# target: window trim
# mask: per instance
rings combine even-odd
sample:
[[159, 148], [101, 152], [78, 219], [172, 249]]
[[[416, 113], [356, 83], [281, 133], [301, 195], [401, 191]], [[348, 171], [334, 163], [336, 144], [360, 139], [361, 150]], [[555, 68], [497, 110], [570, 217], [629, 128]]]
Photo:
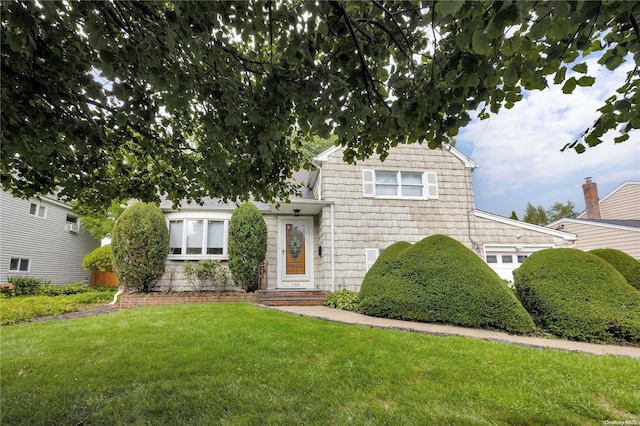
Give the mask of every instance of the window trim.
[[[8, 272], [13, 273], [29, 273], [31, 270], [32, 263], [30, 258], [16, 257], [10, 257]], [[18, 260], [17, 269], [13, 269], [11, 268], [11, 264], [13, 260]], [[20, 267], [23, 261], [27, 261], [27, 269], [25, 270], [20, 269]]]
[[[406, 170], [368, 169], [362, 170], [363, 186], [363, 195], [365, 198], [388, 199], [416, 200], [439, 199], [437, 176], [437, 172], [432, 171]], [[422, 196], [402, 196], [402, 174], [421, 174], [422, 180]], [[377, 192], [376, 172], [396, 173], [396, 195], [378, 195]], [[407, 184], [406, 187], [418, 187], [414, 184]]]
[[[35, 202], [37, 203], [31, 202], [30, 204], [29, 211], [29, 215], [33, 217], [36, 217], [42, 219], [46, 219], [47, 215], [47, 206], [46, 206], [41, 203]], [[34, 206], [35, 208], [35, 213], [30, 212]], [[42, 212], [42, 215], [39, 214], [39, 212]]]
[[[194, 260], [209, 259], [228, 260], [228, 242], [229, 222], [231, 214], [208, 213], [194, 214], [183, 213], [181, 214], [170, 214], [165, 217], [167, 227], [170, 233], [170, 223], [176, 221], [182, 221], [181, 254], [171, 254], [170, 251], [167, 255], [167, 260]], [[187, 254], [187, 227], [185, 221], [197, 221], [199, 220], [203, 221], [202, 228], [202, 249], [201, 254]], [[208, 230], [208, 222], [223, 222], [223, 228], [222, 254], [207, 254]]]

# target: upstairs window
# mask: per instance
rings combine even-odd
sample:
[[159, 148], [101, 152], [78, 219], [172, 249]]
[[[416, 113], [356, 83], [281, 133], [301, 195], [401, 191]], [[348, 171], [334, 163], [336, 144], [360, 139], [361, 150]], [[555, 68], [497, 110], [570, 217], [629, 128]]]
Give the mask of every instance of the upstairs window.
[[30, 206], [30, 212], [29, 210], [30, 215], [42, 218], [46, 218], [46, 207], [36, 203], [31, 203]]
[[196, 219], [181, 219], [179, 220], [170, 220], [169, 224], [170, 242], [169, 257], [186, 259], [195, 258], [226, 258], [227, 250], [228, 220]]
[[386, 198], [421, 199], [438, 199], [437, 176], [435, 172], [414, 172], [379, 170], [363, 170], [363, 193], [365, 197]]

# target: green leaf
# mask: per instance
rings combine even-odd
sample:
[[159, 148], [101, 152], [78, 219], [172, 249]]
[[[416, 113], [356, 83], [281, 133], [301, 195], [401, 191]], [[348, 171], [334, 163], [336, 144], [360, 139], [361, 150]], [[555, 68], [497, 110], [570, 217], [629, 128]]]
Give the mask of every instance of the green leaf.
[[595, 77], [585, 76], [584, 76], [577, 80], [577, 85], [581, 86], [582, 87], [589, 87], [593, 85], [595, 81]]
[[629, 139], [629, 135], [628, 133], [621, 136], [614, 138], [614, 143], [619, 144], [617, 143], [621, 143]]
[[554, 79], [554, 84], [559, 84], [563, 82], [566, 76], [566, 72], [567, 70], [566, 66], [562, 66], [556, 73]]
[[580, 154], [584, 153], [586, 150], [586, 149], [583, 144], [576, 144], [574, 148], [577, 153]]
[[612, 70], [616, 69], [619, 66], [624, 62], [624, 57], [615, 55], [612, 55], [605, 61], [605, 65], [607, 69]]
[[320, 21], [318, 28], [319, 33], [323, 35], [323, 36], [327, 36], [329, 32], [329, 28], [326, 22], [324, 21]]
[[580, 73], [586, 73], [588, 69], [587, 64], [583, 62], [583, 63], [578, 64], [573, 67], [572, 68], [573, 71]]
[[481, 55], [485, 55], [489, 52], [490, 46], [489, 40], [483, 30], [476, 30], [473, 35], [472, 40], [472, 48], [474, 52]]
[[566, 81], [562, 89], [562, 90], [564, 94], [571, 94], [574, 90], [576, 86], [577, 82], [575, 78], [571, 77], [570, 79], [566, 80]]
[[451, 15], [455, 15], [461, 9], [464, 4], [464, 0], [448, 0], [444, 1], [438, 1], [435, 7], [438, 14], [444, 17]]

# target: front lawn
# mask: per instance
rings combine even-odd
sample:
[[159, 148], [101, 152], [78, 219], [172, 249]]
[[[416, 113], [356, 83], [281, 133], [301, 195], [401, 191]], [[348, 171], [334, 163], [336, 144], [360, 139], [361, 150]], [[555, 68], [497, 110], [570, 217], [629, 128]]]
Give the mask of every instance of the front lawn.
[[294, 316], [241, 303], [177, 305], [123, 310], [109, 315], [40, 323], [25, 323], [2, 327], [1, 360], [1, 424], [47, 425], [56, 424], [364, 424], [526, 424], [601, 425], [606, 421], [638, 420], [640, 416], [640, 361], [624, 357], [600, 356], [530, 348], [458, 337], [440, 337], [393, 330], [380, 330]]

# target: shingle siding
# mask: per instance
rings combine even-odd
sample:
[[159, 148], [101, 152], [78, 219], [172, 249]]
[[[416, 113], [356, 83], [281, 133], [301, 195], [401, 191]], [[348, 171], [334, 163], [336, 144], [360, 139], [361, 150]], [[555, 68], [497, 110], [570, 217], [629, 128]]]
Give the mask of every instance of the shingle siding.
[[[66, 284], [76, 282], [89, 282], [92, 274], [82, 268], [82, 260], [84, 256], [101, 245], [99, 241], [81, 229], [79, 233], [65, 231], [66, 215], [71, 213], [71, 209], [44, 198], [40, 201], [13, 198], [9, 193], [2, 191], [0, 201], [0, 282], [6, 282], [7, 278], [13, 276], [28, 276], [48, 280], [55, 284]], [[30, 258], [31, 263], [30, 272], [9, 272], [10, 258]], [[31, 203], [35, 203], [46, 207], [46, 218], [40, 218], [29, 214]]]

